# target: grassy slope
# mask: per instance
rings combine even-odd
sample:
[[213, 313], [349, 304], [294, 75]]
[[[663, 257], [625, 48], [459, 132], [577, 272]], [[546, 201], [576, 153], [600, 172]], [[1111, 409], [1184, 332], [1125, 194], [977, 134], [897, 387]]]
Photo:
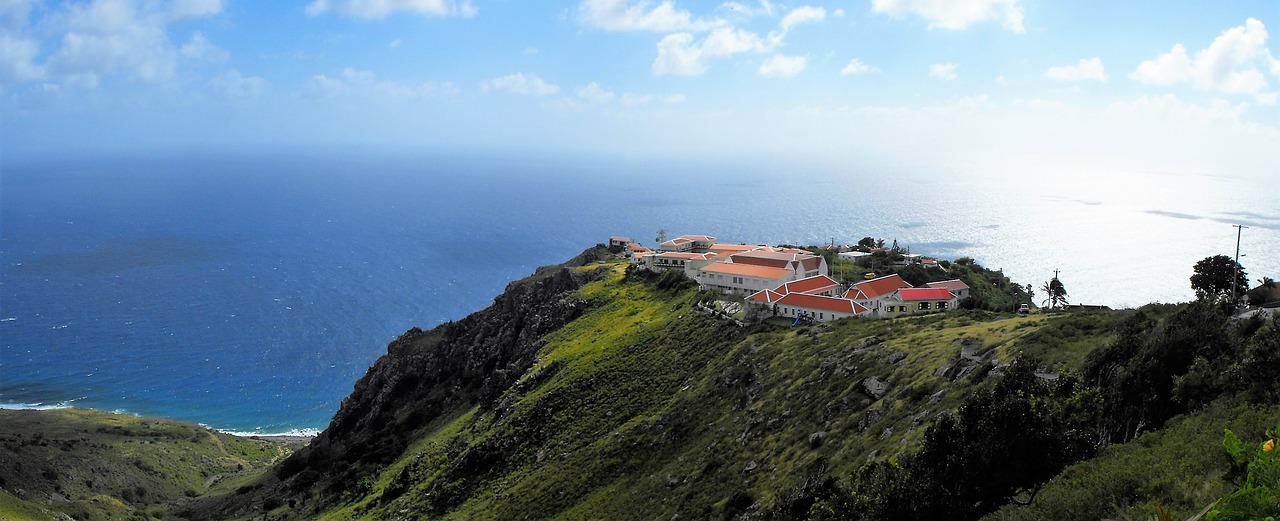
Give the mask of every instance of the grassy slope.
[[253, 479], [291, 450], [288, 446], [266, 441], [247, 439], [217, 433], [189, 423], [77, 409], [43, 411], [20, 411], [0, 410], [0, 514], [0, 519], [48, 519], [64, 513], [81, 520], [164, 517], [172, 506], [192, 497], [225, 493]]
[[1156, 502], [1173, 512], [1173, 519], [1190, 519], [1236, 487], [1222, 478], [1229, 468], [1227, 456], [1222, 448], [1223, 430], [1230, 429], [1247, 442], [1259, 442], [1265, 439], [1264, 431], [1275, 427], [1280, 414], [1280, 406], [1266, 407], [1218, 404], [1204, 412], [1175, 418], [1162, 429], [1146, 433], [1133, 442], [1106, 447], [1097, 457], [1071, 466], [1049, 483], [1029, 506], [1010, 505], [986, 518], [992, 520], [1035, 520], [1057, 518], [1090, 519], [1109, 519], [1142, 521], [1151, 520]]
[[[1111, 316], [1001, 316], [978, 312], [958, 312], [888, 321], [848, 320], [799, 330], [768, 326], [747, 330], [693, 312], [694, 291], [665, 296], [648, 284], [623, 281], [623, 265], [614, 265], [614, 274], [584, 288], [581, 296], [604, 303], [550, 337], [537, 366], [491, 410], [472, 410], [425, 437], [370, 483], [364, 499], [328, 512], [333, 519], [375, 518], [406, 512], [441, 514], [460, 519], [566, 516], [571, 518], [702, 517], [726, 514], [751, 503], [767, 505], [817, 471], [845, 475], [872, 457], [883, 457], [914, 448], [930, 418], [958, 404], [970, 387], [984, 382], [991, 368], [1023, 352], [1038, 355], [1051, 367], [1074, 367], [1085, 352], [1106, 340]], [[872, 376], [888, 385], [886, 395], [874, 397], [861, 384]], [[967, 344], [974, 352], [972, 360], [959, 356]]]

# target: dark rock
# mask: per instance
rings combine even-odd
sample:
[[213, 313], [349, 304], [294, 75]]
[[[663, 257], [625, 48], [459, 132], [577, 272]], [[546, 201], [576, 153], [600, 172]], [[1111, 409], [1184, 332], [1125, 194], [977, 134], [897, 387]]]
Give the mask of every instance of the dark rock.
[[895, 351], [887, 357], [887, 362], [890, 364], [895, 364], [900, 361], [906, 358], [906, 353], [900, 352]]

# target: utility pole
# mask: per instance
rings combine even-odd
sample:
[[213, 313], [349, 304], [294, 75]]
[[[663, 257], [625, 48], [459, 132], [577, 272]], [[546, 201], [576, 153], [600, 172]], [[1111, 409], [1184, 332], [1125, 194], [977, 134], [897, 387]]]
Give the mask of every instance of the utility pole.
[[1237, 245], [1236, 250], [1234, 271], [1232, 279], [1232, 292], [1231, 294], [1233, 301], [1238, 303], [1238, 298], [1237, 287], [1240, 267], [1239, 263], [1240, 251], [1240, 246], [1242, 230], [1249, 227], [1237, 224], [1232, 226], [1237, 228]]

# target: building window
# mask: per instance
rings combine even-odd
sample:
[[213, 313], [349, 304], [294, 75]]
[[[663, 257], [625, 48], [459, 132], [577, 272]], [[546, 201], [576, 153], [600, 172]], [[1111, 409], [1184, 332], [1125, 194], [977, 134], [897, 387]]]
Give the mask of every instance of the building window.
[[918, 310], [928, 310], [929, 308], [929, 303], [927, 302], [920, 302], [918, 305]]
[[947, 302], [938, 302], [937, 305], [937, 309], [942, 310], [948, 309], [947, 308]]

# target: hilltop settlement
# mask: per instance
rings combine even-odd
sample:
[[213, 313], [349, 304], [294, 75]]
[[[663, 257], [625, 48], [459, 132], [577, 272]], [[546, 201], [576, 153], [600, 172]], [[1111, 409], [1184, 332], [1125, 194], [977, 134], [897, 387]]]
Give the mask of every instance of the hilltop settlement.
[[[847, 286], [831, 277], [830, 268], [825, 257], [808, 250], [791, 247], [717, 243], [715, 237], [704, 235], [682, 235], [659, 243], [656, 252], [625, 237], [610, 237], [608, 246], [628, 258], [635, 267], [655, 272], [679, 271], [698, 284], [700, 290], [742, 297], [744, 305], [754, 312], [747, 315], [759, 317], [779, 316], [797, 320], [830, 321], [848, 317], [887, 318], [955, 309], [961, 300], [969, 296], [969, 285], [958, 279], [929, 282], [917, 288], [895, 273], [878, 277], [868, 272], [868, 279]], [[863, 251], [833, 246], [841, 259], [852, 261], [886, 249], [864, 246]], [[899, 254], [900, 262], [936, 266], [936, 261], [917, 255]]]

